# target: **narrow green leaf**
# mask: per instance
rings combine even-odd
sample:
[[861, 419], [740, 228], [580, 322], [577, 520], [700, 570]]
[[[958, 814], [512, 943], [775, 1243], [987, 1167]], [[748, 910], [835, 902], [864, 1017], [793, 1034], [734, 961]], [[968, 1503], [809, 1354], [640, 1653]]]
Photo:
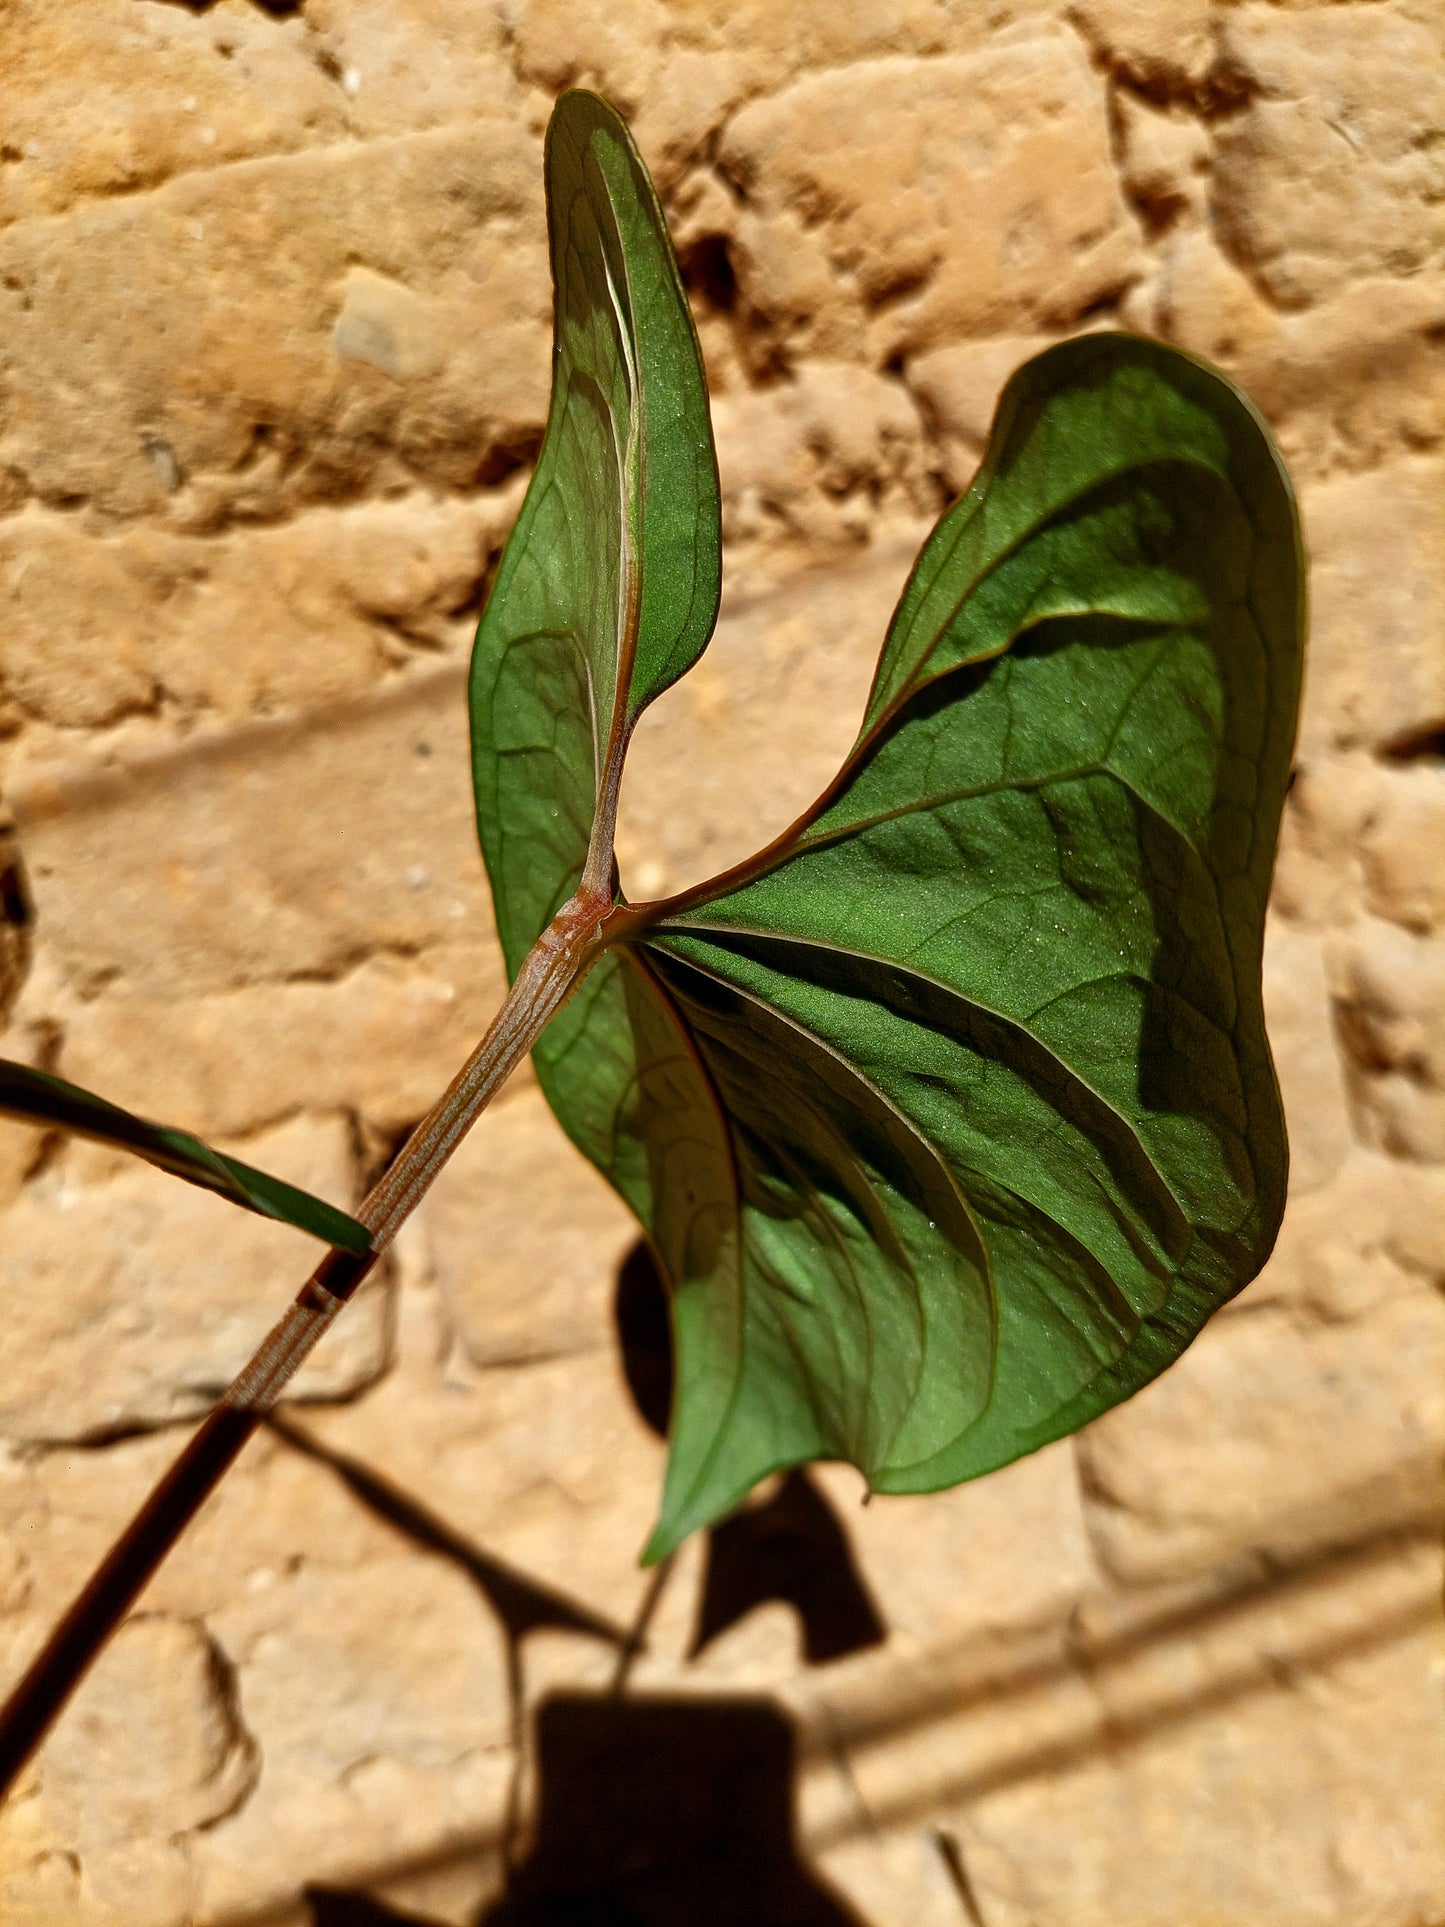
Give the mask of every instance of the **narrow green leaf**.
[[155, 1166], [260, 1215], [292, 1225], [336, 1247], [362, 1256], [372, 1248], [371, 1236], [364, 1225], [324, 1201], [212, 1149], [191, 1134], [157, 1125], [134, 1115], [66, 1081], [6, 1060], [0, 1060], [0, 1113], [28, 1123], [57, 1129], [131, 1152]]
[[[932, 1490], [987, 1471], [1075, 1428], [1154, 1377], [1265, 1260], [1282, 1213], [1287, 1149], [1259, 1000], [1263, 919], [1297, 713], [1303, 635], [1302, 557], [1289, 482], [1261, 420], [1229, 382], [1178, 352], [1126, 336], [1089, 336], [1041, 355], [1008, 385], [978, 480], [927, 543], [894, 617], [855, 750], [816, 808], [755, 860], [668, 904], [644, 906], [545, 1032], [535, 1054], [542, 1085], [565, 1128], [639, 1215], [670, 1278], [678, 1371], [667, 1485], [651, 1558], [727, 1510], [766, 1472], [819, 1457], [852, 1460], [881, 1491]], [[473, 698], [517, 753], [479, 761], [482, 834], [502, 926], [530, 938], [576, 884], [594, 781], [582, 671], [536, 646], [500, 654], [483, 627]]]
[[610, 871], [612, 820], [625, 745], [639, 712], [694, 662], [711, 635], [720, 591], [720, 509], [706, 388], [693, 326], [655, 192], [622, 120], [596, 95], [571, 91], [560, 98], [548, 130], [545, 165], [555, 300], [552, 402], [538, 465], [479, 628], [470, 684], [474, 771], [484, 854], [495, 880], [500, 935], [511, 973], [580, 879], [600, 809], [601, 875]]

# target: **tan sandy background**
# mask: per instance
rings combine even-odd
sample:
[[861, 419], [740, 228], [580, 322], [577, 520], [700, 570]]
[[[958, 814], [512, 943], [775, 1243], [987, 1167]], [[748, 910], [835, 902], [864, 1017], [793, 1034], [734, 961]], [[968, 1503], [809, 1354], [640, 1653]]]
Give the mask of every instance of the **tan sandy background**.
[[[1440, 1528], [1445, 1322], [1445, 18], [1440, 0], [1214, 5], [1205, 0], [416, 0], [0, 0], [0, 641], [7, 1053], [56, 1070], [349, 1202], [463, 1057], [503, 990], [467, 796], [463, 680], [470, 631], [540, 438], [550, 341], [539, 137], [560, 86], [596, 84], [629, 113], [674, 223], [713, 381], [729, 545], [724, 620], [708, 658], [644, 725], [629, 779], [621, 860], [634, 895], [677, 885], [754, 846], [809, 798], [846, 742], [912, 550], [976, 461], [1000, 382], [1059, 333], [1118, 324], [1173, 340], [1234, 370], [1272, 420], [1297, 477], [1313, 560], [1314, 656], [1268, 945], [1268, 998], [1296, 1156], [1289, 1218], [1270, 1268], [1161, 1382], [1078, 1437], [958, 1493], [860, 1508], [857, 1477], [834, 1467], [768, 1496], [739, 1530], [686, 1548], [662, 1583], [621, 1704], [575, 1702], [539, 1774], [529, 1714], [547, 1692], [605, 1693], [650, 1583], [637, 1567], [663, 1461], [620, 1370], [614, 1308], [630, 1225], [520, 1077], [437, 1187], [380, 1285], [352, 1310], [144, 1601], [0, 1821], [0, 1915], [15, 1927], [471, 1918], [568, 1860], [530, 1846], [537, 1803], [556, 1815], [596, 1771], [624, 1809], [597, 1865], [646, 1817], [755, 1791], [783, 1848], [789, 1775], [757, 1764], [791, 1735], [801, 1918], [911, 1927], [1415, 1927], [1445, 1920]], [[3, 1126], [0, 1165], [0, 1674], [9, 1677], [310, 1264], [306, 1241], [106, 1155]], [[782, 1878], [737, 1816], [718, 1823], [740, 1887]], [[659, 1694], [688, 1699], [635, 1772], [627, 1752]], [[647, 1280], [623, 1292], [645, 1365]], [[308, 1885], [373, 1896], [377, 1912], [303, 1896]]]

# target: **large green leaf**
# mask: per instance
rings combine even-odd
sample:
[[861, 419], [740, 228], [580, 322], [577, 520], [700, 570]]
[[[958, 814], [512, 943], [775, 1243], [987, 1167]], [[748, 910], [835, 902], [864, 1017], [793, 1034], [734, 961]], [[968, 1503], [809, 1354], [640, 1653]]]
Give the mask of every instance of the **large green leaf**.
[[[927, 544], [890, 630], [859, 742], [821, 804], [761, 858], [670, 905], [648, 907], [636, 975], [692, 1059], [696, 1110], [712, 1107], [716, 1178], [705, 1208], [729, 1227], [705, 1269], [664, 1248], [674, 1280], [680, 1386], [659, 1549], [735, 1500], [766, 1470], [812, 1456], [849, 1458], [884, 1492], [931, 1490], [984, 1472], [1075, 1428], [1154, 1377], [1265, 1260], [1283, 1209], [1287, 1148], [1259, 998], [1263, 920], [1297, 713], [1302, 647], [1301, 552], [1289, 483], [1262, 423], [1224, 379], [1158, 344], [1111, 335], [1073, 341], [1034, 360], [1007, 388], [980, 477]], [[636, 1136], [665, 1174], [666, 1134], [620, 1086], [615, 1133]]]
[[[1225, 379], [1162, 345], [1094, 335], [1039, 356], [1006, 389], [982, 471], [927, 544], [891, 627], [857, 744], [818, 806], [758, 858], [682, 898], [623, 911], [609, 949], [541, 1037], [535, 1063], [556, 1115], [648, 1229], [671, 1285], [677, 1377], [666, 1494], [650, 1557], [728, 1509], [767, 1471], [815, 1458], [851, 1459], [881, 1491], [932, 1490], [991, 1469], [1073, 1429], [1154, 1377], [1264, 1261], [1282, 1211], [1287, 1147], [1259, 1002], [1262, 923], [1295, 725], [1302, 650], [1301, 552], [1289, 483], [1260, 419]], [[595, 791], [584, 673], [534, 649], [498, 652], [487, 623], [517, 632], [504, 570], [479, 640], [473, 690], [483, 842], [511, 961], [576, 885]]]
[[324, 1201], [212, 1149], [191, 1134], [155, 1124], [130, 1113], [66, 1081], [6, 1060], [0, 1060], [0, 1114], [94, 1140], [129, 1152], [170, 1173], [256, 1213], [291, 1225], [346, 1251], [363, 1256], [372, 1249], [371, 1235], [364, 1225]]
[[474, 769], [484, 854], [494, 882], [499, 931], [511, 973], [581, 879], [595, 823], [608, 867], [617, 787], [628, 737], [641, 710], [695, 661], [712, 634], [720, 588], [720, 510], [706, 389], [692, 321], [655, 193], [623, 122], [605, 102], [583, 91], [561, 96], [548, 129], [545, 164], [555, 303], [552, 401], [538, 465], [480, 624], [470, 684]]

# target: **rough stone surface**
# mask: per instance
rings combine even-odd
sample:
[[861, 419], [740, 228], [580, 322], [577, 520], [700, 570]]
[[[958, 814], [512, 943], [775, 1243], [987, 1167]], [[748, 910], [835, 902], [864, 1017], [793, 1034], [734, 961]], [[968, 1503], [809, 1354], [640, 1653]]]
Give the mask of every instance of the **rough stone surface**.
[[[663, 1470], [650, 1301], [628, 1218], [555, 1129], [527, 1072], [500, 1101], [184, 1540], [0, 1815], [0, 1915], [25, 1927], [308, 1927], [348, 1896], [366, 1917], [458, 1926], [484, 1918], [585, 1770], [537, 1752], [536, 1707], [562, 1694], [561, 1734], [608, 1731], [611, 1850], [636, 1850], [658, 1785], [706, 1832], [722, 1784], [753, 1787], [815, 1903], [872, 1927], [1426, 1927], [1445, 1918], [1440, 1522], [1445, 1411], [1445, 26], [1437, 0], [1225, 5], [1221, 0], [629, 0], [12, 0], [0, 8], [0, 989], [6, 1055], [51, 1068], [350, 1203], [466, 1055], [503, 993], [468, 793], [463, 692], [468, 639], [542, 433], [549, 354], [540, 136], [559, 88], [598, 84], [632, 115], [676, 234], [713, 386], [728, 548], [724, 616], [708, 657], [643, 720], [623, 801], [618, 860], [631, 895], [676, 889], [748, 853], [820, 790], [852, 736], [882, 632], [923, 533], [975, 466], [1001, 383], [1038, 347], [1085, 327], [1152, 331], [1233, 371], [1270, 419], [1298, 482], [1313, 569], [1314, 647], [1266, 954], [1266, 1000], [1294, 1149], [1290, 1207], [1270, 1265], [1173, 1370], [1083, 1435], [951, 1495], [867, 1505], [845, 1468], [773, 1483], [654, 1578], [637, 1567]], [[0, 1124], [0, 1680], [12, 1679], [311, 1262], [309, 1241], [96, 1151]], [[672, 1751], [626, 1754], [655, 1714], [672, 1722]], [[758, 1765], [790, 1734], [792, 1777]]]
[[[92, 1438], [203, 1411], [247, 1359], [286, 1281], [314, 1261], [318, 1247], [301, 1233], [250, 1214], [238, 1214], [209, 1193], [186, 1186], [118, 1155], [72, 1144], [28, 1185], [6, 1215], [5, 1268], [13, 1300], [8, 1326], [9, 1363], [0, 1400], [0, 1423], [9, 1439], [28, 1443]], [[343, 1121], [298, 1119], [240, 1147], [247, 1161], [346, 1206], [353, 1173], [350, 1138]], [[373, 1284], [358, 1299], [356, 1321], [336, 1325], [304, 1367], [298, 1395], [348, 1396], [384, 1371], [387, 1347], [387, 1287]]]
[[1266, 5], [1243, 5], [1220, 21], [1220, 64], [1247, 98], [1220, 134], [1217, 167], [1219, 227], [1268, 295], [1288, 309], [1309, 305], [1372, 272], [1406, 276], [1440, 263], [1445, 247], [1445, 158], [1438, 132], [1445, 106], [1445, 24], [1436, 8], [1383, 7], [1367, 4], [1285, 11]]
[[[1142, 270], [1142, 253], [1111, 163], [1101, 86], [1076, 38], [1061, 31], [959, 58], [893, 58], [809, 76], [738, 113], [724, 133], [719, 160], [743, 196], [737, 227], [740, 296], [778, 355], [850, 353], [878, 361], [960, 334], [980, 333], [1029, 320], [1071, 320], [1088, 307], [1120, 293]], [[1070, 177], [1068, 194], [1047, 192], [1061, 171]]]

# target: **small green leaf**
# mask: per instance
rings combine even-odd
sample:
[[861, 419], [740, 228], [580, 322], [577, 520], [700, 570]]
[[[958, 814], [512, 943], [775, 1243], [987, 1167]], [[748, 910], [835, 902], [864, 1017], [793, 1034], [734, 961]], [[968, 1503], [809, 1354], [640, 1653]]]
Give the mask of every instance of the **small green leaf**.
[[342, 1250], [364, 1256], [372, 1247], [371, 1236], [364, 1225], [324, 1201], [212, 1149], [187, 1132], [165, 1128], [138, 1117], [66, 1081], [6, 1060], [0, 1060], [0, 1113], [28, 1123], [58, 1129], [133, 1153], [159, 1168], [260, 1215], [292, 1225]]
[[[681, 898], [620, 914], [619, 935], [545, 1032], [534, 1054], [544, 1090], [568, 1133], [629, 1201], [671, 1282], [677, 1377], [667, 1484], [650, 1558], [732, 1507], [763, 1474], [817, 1457], [852, 1460], [881, 1491], [930, 1491], [985, 1472], [1074, 1429], [1157, 1375], [1268, 1256], [1282, 1211], [1288, 1151], [1259, 999], [1263, 920], [1295, 726], [1303, 642], [1302, 554], [1289, 481], [1259, 416], [1223, 377], [1161, 345], [1118, 335], [1081, 337], [1037, 358], [1008, 384], [980, 476], [926, 544], [889, 632], [858, 742], [817, 807], [760, 856]], [[501, 654], [483, 623], [473, 689], [492, 747], [478, 761], [481, 832], [510, 960], [576, 887], [595, 793], [585, 663], [534, 645]]]
[[626, 741], [640, 711], [694, 662], [711, 636], [720, 593], [720, 509], [706, 388], [693, 325], [652, 183], [618, 114], [595, 95], [571, 91], [559, 99], [548, 131], [545, 164], [555, 299], [552, 401], [540, 459], [480, 624], [470, 680], [473, 758], [483, 848], [496, 888], [499, 929], [510, 973], [578, 885], [597, 824], [602, 879], [610, 872], [612, 822]]

